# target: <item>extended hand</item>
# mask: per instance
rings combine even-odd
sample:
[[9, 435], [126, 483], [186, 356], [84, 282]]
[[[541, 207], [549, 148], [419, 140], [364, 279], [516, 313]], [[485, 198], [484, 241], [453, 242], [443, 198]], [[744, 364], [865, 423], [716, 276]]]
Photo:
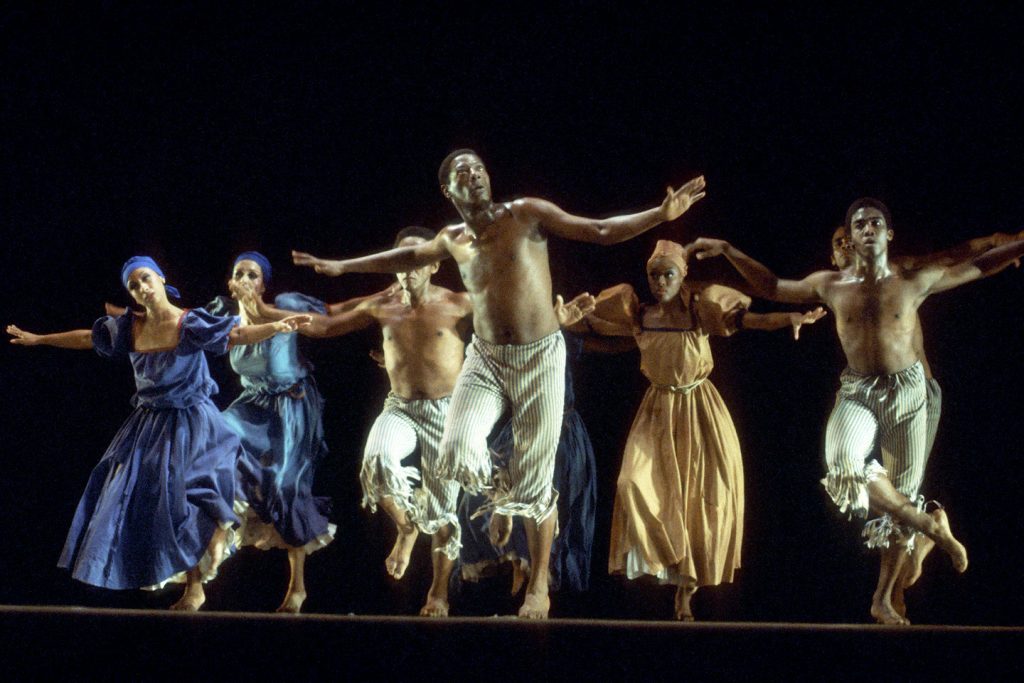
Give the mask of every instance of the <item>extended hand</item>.
[[688, 256], [695, 256], [697, 260], [702, 260], [724, 254], [730, 243], [723, 240], [708, 238], [699, 238], [685, 247]]
[[592, 312], [595, 308], [596, 301], [594, 297], [588, 293], [585, 292], [578, 295], [567, 304], [565, 304], [561, 295], [556, 296], [556, 300], [554, 310], [560, 326], [563, 327], [568, 327], [583, 319], [586, 315]]
[[697, 176], [675, 191], [670, 185], [667, 189], [667, 194], [661, 206], [665, 222], [673, 221], [684, 213], [696, 202], [705, 196], [705, 180], [703, 176]]
[[295, 332], [299, 328], [309, 325], [312, 321], [312, 316], [308, 314], [295, 314], [274, 323], [275, 328], [278, 332], [287, 333]]
[[793, 335], [795, 340], [799, 340], [799, 332], [802, 325], [815, 323], [828, 313], [821, 307], [819, 307], [813, 310], [803, 313], [796, 312], [790, 313], [790, 319], [793, 330]]
[[310, 254], [292, 250], [292, 257], [294, 265], [311, 267], [318, 273], [324, 274], [330, 276], [338, 276], [344, 273], [343, 261], [331, 261], [318, 258]]
[[24, 331], [12, 324], [11, 324], [6, 327], [6, 332], [14, 337], [9, 342], [13, 344], [31, 346], [39, 344], [39, 335]]

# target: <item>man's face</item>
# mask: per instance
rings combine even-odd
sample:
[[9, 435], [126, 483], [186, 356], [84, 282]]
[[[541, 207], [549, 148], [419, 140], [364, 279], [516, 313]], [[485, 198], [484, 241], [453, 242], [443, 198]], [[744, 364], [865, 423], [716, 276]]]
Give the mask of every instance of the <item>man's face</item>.
[[880, 254], [886, 251], [893, 234], [887, 225], [883, 214], [877, 209], [870, 207], [862, 207], [855, 212], [851, 218], [849, 229], [854, 251], [861, 255]]
[[655, 299], [660, 303], [668, 303], [677, 297], [686, 274], [685, 265], [681, 271], [678, 264], [671, 259], [657, 258], [648, 267], [648, 281], [650, 290]]
[[845, 227], [839, 227], [834, 232], [831, 240], [832, 250], [831, 262], [837, 269], [844, 269], [849, 265], [852, 258], [852, 253], [853, 245], [849, 238]]
[[[404, 291], [409, 292], [420, 292], [429, 285], [431, 276], [439, 269], [439, 263], [434, 263], [409, 271], [396, 274], [397, 281]], [[404, 237], [397, 246], [402, 247], [415, 246], [426, 242], [426, 239], [419, 237]]]
[[458, 203], [471, 205], [480, 204], [488, 204], [491, 200], [491, 190], [489, 177], [482, 161], [474, 154], [463, 154], [456, 157], [451, 163], [447, 185], [441, 189], [446, 197]]

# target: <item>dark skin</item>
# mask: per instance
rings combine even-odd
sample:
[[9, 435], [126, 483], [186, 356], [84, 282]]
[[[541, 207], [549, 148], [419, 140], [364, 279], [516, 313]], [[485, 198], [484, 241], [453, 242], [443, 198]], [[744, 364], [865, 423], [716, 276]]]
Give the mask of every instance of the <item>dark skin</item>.
[[[421, 245], [401, 248], [362, 258], [331, 262], [300, 252], [292, 252], [296, 265], [307, 265], [326, 275], [339, 275], [346, 272], [405, 272], [448, 258], [455, 258], [473, 307], [475, 333], [484, 340], [496, 344], [528, 344], [554, 333], [560, 325], [551, 307], [552, 289], [547, 243], [548, 236], [601, 244], [614, 244], [636, 236], [664, 222], [675, 220], [704, 195], [704, 177], [695, 178], [676, 191], [670, 188], [661, 205], [639, 213], [603, 219], [590, 219], [572, 215], [546, 200], [526, 197], [504, 205], [493, 203], [489, 176], [481, 159], [476, 154], [462, 154], [454, 158], [441, 193], [454, 204], [464, 222], [443, 229], [434, 240]], [[540, 524], [528, 519], [525, 527], [534, 564], [520, 616], [528, 618], [547, 618], [549, 608], [547, 567], [555, 521], [553, 514]], [[511, 518], [496, 513], [491, 520], [492, 541], [500, 547], [506, 544], [511, 532]]]
[[[841, 271], [819, 271], [801, 280], [778, 279], [769, 269], [722, 240], [699, 239], [691, 246], [699, 259], [723, 254], [761, 297], [789, 303], [825, 303], [834, 311], [840, 340], [849, 365], [857, 373], [868, 375], [891, 375], [910, 367], [920, 359], [915, 340], [920, 338], [917, 311], [925, 297], [998, 272], [1024, 255], [1024, 240], [1015, 240], [959, 262], [923, 261], [904, 269], [889, 263], [888, 246], [894, 235], [881, 211], [865, 206], [852, 214], [849, 229], [853, 260]], [[968, 565], [967, 551], [953, 536], [944, 515], [932, 516], [919, 510], [883, 476], [866, 484], [870, 508], [878, 514], [888, 514], [925, 535], [948, 553], [956, 570], [963, 573]], [[892, 603], [894, 587], [906, 561], [906, 553], [896, 544], [882, 552], [882, 566], [870, 613], [881, 624], [909, 624]]]

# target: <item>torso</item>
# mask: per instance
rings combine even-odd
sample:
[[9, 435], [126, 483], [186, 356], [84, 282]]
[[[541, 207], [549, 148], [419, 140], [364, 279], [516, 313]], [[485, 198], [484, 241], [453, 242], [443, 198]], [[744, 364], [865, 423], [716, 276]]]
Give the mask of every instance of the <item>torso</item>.
[[182, 319], [186, 311], [174, 308], [172, 312], [166, 319], [156, 320], [150, 320], [144, 316], [138, 316], [133, 319], [133, 351], [140, 353], [147, 353], [174, 349], [178, 344], [180, 336], [180, 327]]
[[393, 393], [405, 399], [434, 399], [451, 395], [464, 358], [464, 344], [459, 328], [472, 311], [466, 295], [454, 293], [446, 289], [432, 285], [430, 300], [411, 305], [403, 301], [401, 294], [387, 297], [384, 301], [373, 306], [371, 311], [382, 327], [385, 362]]
[[462, 278], [473, 305], [475, 333], [484, 340], [497, 344], [527, 344], [558, 331], [558, 324], [552, 308], [552, 288], [548, 256], [547, 237], [536, 223], [517, 218], [517, 206], [513, 204], [501, 204], [496, 219], [489, 225], [478, 229], [475, 234], [463, 225], [446, 228], [448, 249], [458, 264]]

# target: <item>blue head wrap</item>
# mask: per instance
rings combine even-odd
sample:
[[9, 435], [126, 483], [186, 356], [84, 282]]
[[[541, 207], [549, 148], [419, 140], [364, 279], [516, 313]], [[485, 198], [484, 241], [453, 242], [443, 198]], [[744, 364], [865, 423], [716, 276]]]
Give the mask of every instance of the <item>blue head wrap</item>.
[[269, 260], [263, 255], [256, 251], [246, 251], [238, 255], [235, 260], [233, 266], [237, 265], [241, 260], [250, 260], [258, 264], [261, 268], [264, 284], [268, 284], [272, 276], [272, 269]]
[[[162, 278], [166, 278], [159, 265], [150, 256], [133, 256], [126, 261], [122, 267], [121, 272], [121, 280], [127, 290], [130, 274], [139, 268], [144, 267], [149, 268]], [[165, 289], [169, 295], [177, 298], [181, 298], [180, 292], [175, 287], [165, 284]]]

